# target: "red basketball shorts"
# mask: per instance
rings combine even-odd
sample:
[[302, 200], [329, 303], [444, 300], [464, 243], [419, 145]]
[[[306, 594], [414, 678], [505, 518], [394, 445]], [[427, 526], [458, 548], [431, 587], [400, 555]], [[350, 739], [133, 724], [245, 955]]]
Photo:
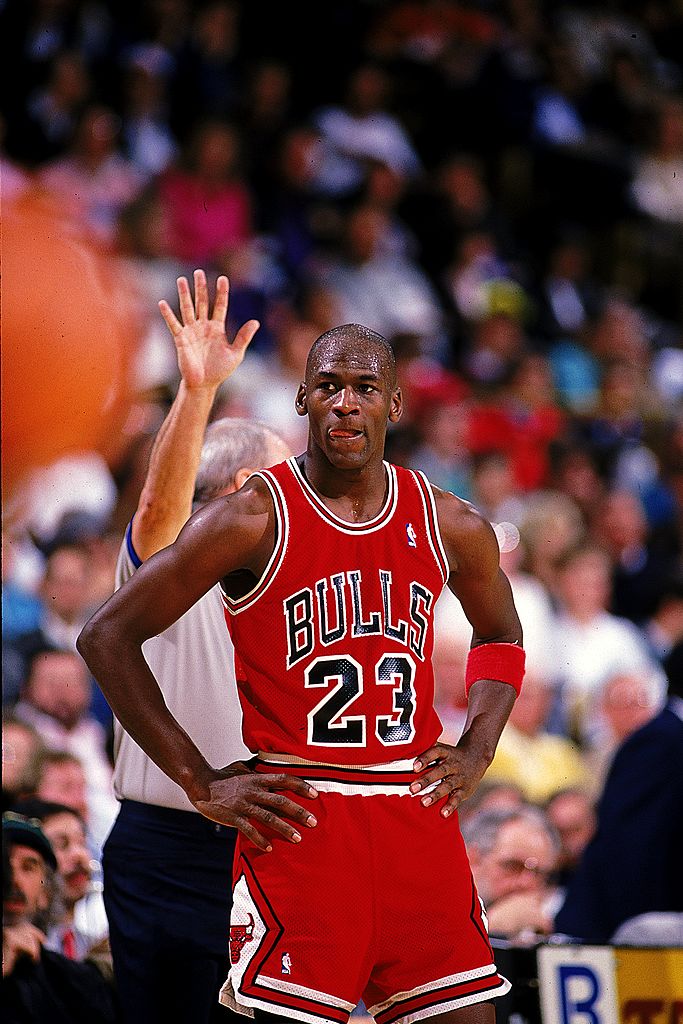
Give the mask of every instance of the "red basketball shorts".
[[230, 937], [231, 969], [220, 996], [222, 1003], [251, 1017], [255, 1008], [315, 1024], [321, 1021], [344, 1024], [361, 999], [379, 1024], [407, 1023], [507, 993], [511, 984], [496, 972], [481, 907], [456, 819], [443, 819], [437, 807], [425, 807], [407, 788], [415, 779], [411, 760], [363, 770], [294, 764], [260, 765], [257, 770], [283, 771], [305, 777], [321, 792], [318, 798], [307, 802], [318, 823], [314, 829], [303, 829], [300, 844], [274, 838], [272, 852], [265, 854], [240, 834], [236, 852]]

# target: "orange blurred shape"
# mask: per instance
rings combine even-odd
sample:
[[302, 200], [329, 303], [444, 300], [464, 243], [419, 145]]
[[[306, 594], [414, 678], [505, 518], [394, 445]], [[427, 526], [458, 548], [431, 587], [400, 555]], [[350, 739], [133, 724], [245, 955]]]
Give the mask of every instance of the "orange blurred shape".
[[13, 490], [30, 471], [49, 464], [67, 454], [93, 450], [110, 461], [131, 400], [129, 382], [134, 343], [125, 294], [113, 262], [65, 221], [43, 196], [31, 194], [4, 205], [2, 220], [3, 291], [2, 296], [2, 478], [4, 495]]

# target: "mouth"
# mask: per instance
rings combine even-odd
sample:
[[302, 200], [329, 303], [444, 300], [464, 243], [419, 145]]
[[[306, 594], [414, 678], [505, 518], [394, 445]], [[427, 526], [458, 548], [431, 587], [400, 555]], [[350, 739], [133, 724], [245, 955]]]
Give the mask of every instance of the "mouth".
[[349, 428], [333, 428], [328, 431], [328, 437], [333, 440], [348, 441], [353, 441], [364, 436], [364, 432], [362, 430]]
[[82, 886], [89, 883], [90, 879], [89, 873], [82, 871], [75, 871], [64, 877], [69, 886]]
[[5, 915], [14, 917], [22, 915], [26, 911], [27, 903], [25, 899], [15, 898], [10, 898], [3, 901], [3, 911]]

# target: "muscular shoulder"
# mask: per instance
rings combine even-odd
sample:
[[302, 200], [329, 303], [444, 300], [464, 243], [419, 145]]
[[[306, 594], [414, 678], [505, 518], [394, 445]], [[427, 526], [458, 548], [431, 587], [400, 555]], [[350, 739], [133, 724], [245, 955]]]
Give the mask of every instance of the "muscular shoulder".
[[239, 491], [213, 500], [194, 513], [180, 534], [179, 542], [199, 551], [205, 551], [212, 546], [218, 551], [224, 551], [227, 558], [225, 572], [230, 572], [237, 568], [257, 569], [272, 548], [274, 533], [274, 512], [272, 498], [267, 486], [261, 478], [255, 477], [249, 479]]
[[470, 570], [475, 567], [481, 569], [483, 565], [497, 566], [499, 558], [499, 549], [495, 534], [489, 521], [470, 503], [449, 492], [444, 491], [432, 484], [436, 505], [440, 534], [448, 557], [451, 573], [457, 573]]

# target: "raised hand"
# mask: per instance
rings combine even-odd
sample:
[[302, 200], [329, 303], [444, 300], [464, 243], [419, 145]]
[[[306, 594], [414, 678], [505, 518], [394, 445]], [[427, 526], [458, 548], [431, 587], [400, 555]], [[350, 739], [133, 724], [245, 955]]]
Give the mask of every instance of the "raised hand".
[[209, 782], [209, 799], [193, 799], [194, 806], [205, 816], [219, 823], [230, 825], [238, 829], [260, 849], [270, 853], [272, 849], [271, 841], [259, 830], [264, 827], [292, 843], [301, 842], [301, 833], [287, 819], [309, 828], [316, 827], [316, 820], [309, 810], [285, 796], [280, 791], [287, 790], [309, 799], [317, 797], [317, 792], [304, 780], [284, 774], [258, 774], [251, 771], [245, 765], [233, 766], [215, 771], [213, 780]]
[[180, 373], [186, 387], [190, 389], [215, 389], [232, 375], [242, 361], [248, 346], [260, 325], [257, 320], [249, 320], [240, 328], [232, 342], [228, 340], [226, 332], [226, 320], [228, 308], [229, 282], [226, 276], [219, 276], [216, 285], [216, 296], [212, 316], [209, 312], [209, 300], [206, 276], [203, 270], [194, 270], [194, 303], [187, 277], [178, 277], [177, 282], [181, 323], [165, 300], [159, 301], [159, 309], [173, 337], [176, 346]]

